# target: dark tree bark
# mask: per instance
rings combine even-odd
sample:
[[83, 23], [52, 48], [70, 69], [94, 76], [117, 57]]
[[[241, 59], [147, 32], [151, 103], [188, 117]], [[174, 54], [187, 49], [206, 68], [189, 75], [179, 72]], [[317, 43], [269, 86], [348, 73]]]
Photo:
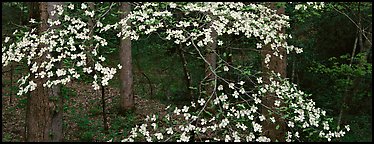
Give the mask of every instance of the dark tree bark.
[[51, 108], [51, 112], [52, 120], [50, 131], [50, 140], [54, 142], [58, 142], [63, 141], [63, 97], [60, 90], [61, 86], [59, 85], [57, 85], [52, 87], [52, 92], [50, 92], [50, 96], [54, 98], [52, 99], [50, 99], [50, 103], [55, 103], [54, 106], [56, 107]]
[[[54, 106], [55, 107], [51, 107], [50, 112], [51, 110], [52, 121], [50, 131], [50, 140], [54, 142], [62, 141], [63, 139], [63, 97], [61, 94], [61, 85], [59, 84], [57, 85], [53, 85], [51, 90], [49, 93], [50, 99], [49, 99], [51, 104], [49, 104]], [[48, 12], [48, 17], [53, 20], [53, 21], [58, 19], [57, 14], [56, 14], [52, 16], [51, 13], [54, 9], [53, 6], [56, 5], [61, 5], [64, 3], [60, 2], [50, 2], [49, 1], [47, 10]], [[57, 68], [61, 68], [62, 65], [61, 62], [56, 62], [55, 64]], [[52, 56], [57, 57], [58, 53], [54, 52], [52, 52]], [[52, 29], [56, 29], [60, 27], [61, 26], [53, 26]], [[57, 77], [53, 77], [50, 79], [54, 80], [58, 78]]]
[[362, 20], [362, 16], [360, 8], [361, 8], [360, 6], [360, 2], [358, 2], [358, 32], [359, 30], [358, 35], [359, 33], [358, 37], [360, 49], [360, 51], [364, 51], [365, 47], [364, 49], [363, 38], [363, 27]]
[[195, 101], [195, 100], [192, 89], [189, 87], [192, 87], [192, 79], [188, 69], [187, 63], [188, 64], [182, 48], [183, 48], [181, 44], [178, 49], [178, 53], [181, 58], [183, 66], [184, 76], [185, 80], [188, 93], [188, 94], [191, 99], [191, 100]]
[[19, 21], [19, 25], [23, 25], [23, 20], [24, 22], [23, 18], [23, 15], [24, 11], [23, 13], [24, 8], [24, 4], [26, 3], [23, 2], [19, 5], [21, 5], [20, 17]]
[[[217, 33], [212, 26], [213, 24], [213, 19], [214, 19], [213, 15], [210, 15], [212, 20], [209, 25], [210, 28], [211, 26], [211, 37], [213, 40], [213, 42], [208, 43], [207, 50], [205, 58], [209, 64], [206, 63], [205, 66], [205, 74], [208, 80], [208, 82], [214, 81], [216, 78], [216, 77], [212, 71], [216, 69], [216, 60], [217, 58], [215, 53], [217, 45]], [[214, 92], [214, 88], [213, 84], [210, 83], [206, 85], [206, 91], [208, 96], [212, 95]], [[211, 66], [211, 70], [210, 68]]]
[[[262, 64], [263, 76], [263, 80], [265, 84], [270, 84], [269, 75], [270, 77], [270, 72], [273, 71], [276, 73], [280, 73], [281, 77], [285, 78], [286, 76], [287, 59], [287, 55], [285, 50], [283, 47], [279, 47], [279, 53], [284, 57], [281, 59], [273, 55], [273, 52], [269, 44], [265, 46], [264, 46], [262, 50], [261, 51], [261, 55], [265, 58], [267, 54], [269, 54], [273, 56], [270, 58], [269, 67], [268, 69], [265, 64], [263, 60]], [[270, 138], [273, 141], [285, 141], [284, 134], [285, 136], [286, 126], [284, 121], [281, 117], [281, 114], [269, 114], [267, 109], [263, 107], [262, 109], [262, 113], [266, 118], [274, 117], [277, 123], [273, 123], [269, 120], [263, 121], [262, 126], [263, 124], [263, 134]], [[274, 104], [275, 100], [279, 99], [269, 93], [262, 98], [262, 103], [271, 109], [275, 111]], [[284, 8], [280, 8], [276, 10], [278, 14], [284, 14], [285, 9]], [[270, 4], [271, 9], [275, 9], [275, 4], [274, 2]], [[284, 29], [281, 29], [283, 30], [278, 33], [284, 33]], [[275, 129], [277, 125], [279, 125], [279, 129]]]
[[[50, 88], [46, 88], [41, 85], [46, 82], [47, 78], [40, 79], [35, 79], [33, 74], [32, 79], [37, 85], [37, 89], [31, 92], [29, 97], [28, 95], [28, 100], [26, 122], [27, 141], [62, 141], [63, 139], [62, 125], [63, 119], [63, 98], [60, 92], [60, 85], [55, 85]], [[54, 20], [58, 17], [50, 15], [54, 5], [63, 3], [43, 2], [39, 4], [41, 25], [38, 31], [41, 33], [45, 31], [49, 28], [47, 24], [47, 19], [50, 18]], [[46, 60], [45, 55], [35, 60], [38, 64]], [[51, 52], [52, 56], [56, 56], [58, 54]], [[58, 63], [54, 64], [58, 67], [62, 66]], [[30, 11], [30, 16], [34, 16], [33, 12]], [[44, 47], [46, 45], [41, 43], [40, 47]], [[30, 7], [33, 7], [33, 4], [30, 4]], [[59, 28], [57, 26], [51, 28]], [[53, 77], [52, 80], [57, 78]]]
[[[90, 31], [89, 36], [91, 40], [93, 38], [94, 31], [93, 33], [94, 22], [93, 18], [89, 17], [88, 22], [88, 28]], [[95, 8], [95, 4], [92, 2], [88, 2], [88, 7], [92, 10], [96, 9]], [[87, 65], [93, 65], [93, 61], [92, 58], [88, 58], [87, 61]], [[88, 51], [92, 51], [93, 47], [94, 47], [92, 41], [91, 41], [89, 47], [88, 46]]]
[[[294, 60], [292, 61], [292, 65], [291, 78], [291, 82], [294, 83], [295, 83], [295, 66], [296, 60]], [[296, 58], [295, 57], [295, 59], [296, 59]]]
[[367, 61], [371, 63], [372, 51], [372, 24], [370, 24], [367, 29], [368, 29], [366, 33], [363, 33], [366, 35], [367, 39], [365, 38], [363, 45], [363, 46], [364, 50], [363, 48], [362, 52], [365, 52], [365, 56]]
[[106, 113], [105, 108], [106, 110], [105, 95], [105, 87], [103, 86], [101, 86], [102, 103], [102, 112], [103, 120], [104, 132], [107, 133], [108, 133], [108, 126]]
[[39, 3], [37, 2], [29, 2], [28, 4], [29, 10], [29, 14], [28, 21], [32, 18], [38, 20], [39, 22], [40, 18], [39, 5]]
[[15, 72], [13, 70], [14, 66], [13, 68], [13, 63], [11, 63], [10, 66], [10, 94], [9, 105], [12, 105], [13, 93], [13, 73]]
[[[46, 78], [42, 79], [34, 79], [34, 75], [30, 76], [34, 82], [38, 85], [36, 89], [34, 91], [30, 92], [30, 96], [28, 97], [27, 114], [27, 119], [26, 123], [27, 129], [27, 141], [34, 141], [38, 142], [43, 141], [48, 141], [49, 132], [50, 124], [51, 126], [51, 121], [49, 107], [48, 92], [47, 88], [42, 87], [43, 84], [46, 80]], [[42, 23], [40, 27], [40, 32], [46, 31], [48, 27], [46, 23], [48, 18], [48, 14], [47, 9], [48, 5], [44, 2], [40, 2], [40, 14]], [[42, 57], [36, 60], [38, 62], [44, 61], [46, 56], [42, 56]]]
[[[125, 38], [127, 39], [121, 39], [120, 46], [120, 50], [119, 54], [120, 58], [120, 64], [122, 65], [122, 69], [120, 71], [120, 78], [121, 82], [120, 95], [121, 93], [120, 102], [120, 112], [123, 116], [124, 115], [126, 111], [133, 110], [135, 109], [134, 103], [133, 86], [132, 65], [131, 45], [131, 41], [130, 37]], [[123, 12], [120, 16], [121, 19], [126, 17], [130, 13], [131, 9], [130, 4], [127, 2], [121, 2], [120, 11]], [[127, 24], [130, 25], [130, 21], [127, 21]]]
[[[29, 14], [28, 21], [32, 18], [38, 20], [36, 21], [40, 21], [40, 14], [39, 5], [41, 5], [37, 2], [29, 2], [28, 4], [29, 10]], [[28, 131], [29, 123], [28, 125], [30, 109], [29, 107], [30, 105], [30, 93], [29, 93], [25, 95], [27, 96], [26, 116], [25, 123], [24, 127], [25, 141], [28, 141]], [[37, 28], [37, 30], [35, 31], [39, 32], [39, 30], [37, 26], [32, 26], [33, 28]], [[28, 72], [30, 72], [29, 70]]]

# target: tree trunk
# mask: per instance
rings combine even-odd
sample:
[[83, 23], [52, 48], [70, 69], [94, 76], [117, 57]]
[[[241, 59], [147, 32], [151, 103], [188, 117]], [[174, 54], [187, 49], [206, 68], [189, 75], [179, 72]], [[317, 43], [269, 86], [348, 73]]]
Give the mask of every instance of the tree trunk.
[[13, 71], [14, 66], [13, 68], [13, 63], [10, 63], [10, 94], [9, 105], [13, 105], [12, 104], [13, 95], [12, 97], [13, 94], [13, 77], [14, 69]]
[[19, 5], [21, 5], [20, 17], [19, 21], [19, 25], [23, 25], [23, 15], [24, 11], [23, 13], [24, 9], [24, 2], [23, 2]]
[[[50, 103], [56, 107], [51, 107], [50, 112], [51, 110], [52, 122], [50, 130], [50, 135], [51, 141], [55, 142], [62, 141], [63, 139], [63, 97], [61, 94], [61, 85], [59, 84], [57, 85], [53, 85], [51, 90], [49, 93], [50, 99]], [[53, 6], [56, 5], [61, 5], [64, 3], [60, 2], [50, 2], [49, 1], [47, 10], [49, 15], [48, 17], [54, 21], [58, 19], [57, 14], [56, 14], [52, 16], [51, 13], [54, 9]], [[62, 66], [61, 62], [56, 62], [55, 64], [57, 68], [61, 68]], [[55, 57], [57, 57], [58, 53], [56, 52], [52, 52], [51, 55]], [[56, 29], [60, 27], [61, 26], [53, 26], [52, 29]], [[58, 78], [57, 77], [53, 77], [50, 79], [54, 80]]]
[[[124, 115], [126, 111], [133, 110], [135, 109], [134, 102], [133, 87], [132, 66], [131, 45], [131, 41], [130, 37], [125, 38], [127, 39], [121, 39], [120, 46], [119, 57], [120, 55], [120, 64], [122, 65], [122, 69], [120, 71], [121, 88], [120, 91], [121, 96], [120, 99], [120, 112], [123, 116]], [[123, 12], [120, 16], [121, 19], [125, 18], [130, 12], [131, 8], [129, 3], [127, 2], [121, 2], [120, 10]], [[127, 25], [130, 25], [130, 21], [127, 21]]]
[[[262, 50], [261, 49], [261, 54], [264, 58], [268, 54], [272, 55], [271, 59], [270, 57], [269, 68], [267, 68], [265, 63], [264, 62], [264, 60], [262, 63], [263, 75], [263, 80], [265, 84], [270, 84], [269, 76], [271, 71], [278, 73], [284, 78], [286, 77], [287, 57], [286, 51], [283, 47], [279, 47], [279, 53], [284, 57], [281, 59], [273, 55], [273, 51], [270, 46], [269, 44], [265, 46], [264, 46]], [[269, 120], [263, 121], [262, 126], [263, 124], [263, 134], [270, 138], [273, 141], [285, 141], [285, 137], [286, 126], [284, 121], [281, 117], [281, 115], [275, 114], [269, 114], [267, 109], [264, 106], [262, 109], [262, 114], [267, 118], [274, 117], [277, 123], [273, 123]], [[271, 95], [271, 94], [267, 94], [263, 97], [262, 101], [264, 105], [275, 111], [274, 104], [275, 100], [279, 99], [278, 98]], [[279, 8], [277, 11], [278, 14], [284, 14], [284, 8]], [[272, 9], [275, 9], [275, 4], [274, 2], [270, 4]], [[278, 33], [284, 33], [284, 29], [283, 29]], [[279, 129], [275, 129], [277, 125], [279, 125]]]
[[[27, 115], [26, 125], [27, 137], [26, 141], [62, 141], [63, 139], [62, 125], [63, 119], [63, 98], [60, 92], [60, 85], [53, 85], [51, 89], [42, 87], [43, 83], [47, 80], [47, 78], [41, 79], [37, 79], [31, 78], [36, 82], [37, 86], [36, 90], [33, 91], [28, 98]], [[48, 17], [54, 20], [58, 17], [52, 16], [50, 14], [53, 9], [53, 5], [62, 4], [63, 3], [49, 3], [41, 2], [40, 5], [40, 18], [42, 23], [39, 30], [40, 33], [46, 31], [48, 28], [47, 21]], [[35, 61], [40, 64], [41, 62], [46, 60], [44, 55]], [[58, 67], [62, 66], [58, 63], [54, 64]], [[41, 48], [46, 45], [40, 44]], [[30, 12], [30, 16], [33, 16], [32, 12]], [[52, 56], [57, 54], [52, 52]], [[33, 4], [30, 4], [30, 7], [33, 7]], [[52, 80], [57, 78], [53, 77]], [[56, 26], [52, 28], [57, 28]]]
[[[48, 90], [42, 86], [43, 84], [46, 80], [46, 78], [42, 79], [35, 79], [33, 74], [31, 77], [33, 81], [37, 84], [37, 87], [34, 91], [30, 92], [30, 97], [28, 97], [27, 114], [27, 119], [26, 123], [27, 127], [27, 141], [31, 142], [32, 141], [40, 142], [43, 141], [48, 141], [49, 131], [49, 130], [51, 123], [50, 111], [49, 110]], [[48, 4], [44, 2], [40, 2], [40, 14], [42, 22], [42, 23], [40, 27], [40, 32], [46, 31], [48, 27], [46, 23], [48, 18], [47, 8]], [[42, 56], [42, 57], [36, 60], [36, 61], [40, 63], [40, 62], [45, 60], [45, 56]]]
[[292, 66], [291, 77], [291, 82], [294, 83], [295, 83], [295, 70], [296, 56], [292, 62]]
[[360, 7], [360, 2], [358, 2], [358, 25], [359, 29], [358, 27], [359, 35], [358, 34], [359, 38], [358, 36], [359, 41], [360, 51], [364, 51], [363, 38], [363, 30], [362, 21], [362, 17]]
[[31, 18], [36, 19], [38, 22], [40, 19], [39, 4], [38, 2], [30, 2], [28, 3], [29, 11], [29, 15], [28, 20], [29, 22]]
[[371, 50], [372, 52], [372, 24], [370, 24], [366, 33], [367, 35], [366, 34], [367, 40], [366, 37], [363, 45], [364, 50], [363, 48], [362, 52], [365, 52], [365, 57], [368, 62], [371, 63], [371, 58], [372, 60], [371, 56], [372, 56]]
[[[217, 33], [212, 26], [213, 24], [213, 19], [214, 21], [213, 15], [210, 15], [212, 20], [209, 25], [209, 26], [211, 29], [211, 37], [213, 40], [213, 42], [209, 42], [207, 47], [206, 58], [206, 59], [209, 64], [206, 63], [205, 66], [205, 74], [208, 80], [208, 82], [210, 82], [216, 79], [216, 77], [212, 71], [216, 69], [216, 54], [214, 53], [216, 49], [217, 45]], [[206, 85], [206, 91], [208, 96], [211, 96], [214, 92], [214, 87], [212, 83], [210, 83]], [[211, 66], [211, 70], [210, 68]]]
[[[38, 20], [36, 21], [40, 21], [40, 12], [39, 8], [40, 4], [37, 2], [29, 2], [28, 4], [29, 10], [29, 14], [28, 21], [32, 18]], [[29, 123], [28, 125], [30, 109], [29, 107], [30, 105], [30, 93], [28, 93], [26, 94], [27, 98], [27, 105], [25, 110], [26, 112], [26, 116], [25, 123], [24, 127], [25, 141], [28, 141], [28, 129]], [[32, 26], [32, 28], [36, 28], [36, 31], [39, 32], [39, 28], [36, 26]], [[29, 70], [28, 72], [30, 72]]]
[[[89, 37], [91, 39], [93, 39], [94, 30], [93, 32], [94, 24], [94, 22], [92, 17], [89, 17], [88, 22], [88, 29], [90, 30]], [[95, 4], [92, 2], [88, 2], [88, 7], [89, 7], [91, 11], [95, 9]], [[93, 62], [92, 58], [87, 58], [87, 65], [91, 66], [92, 64], [93, 66]], [[91, 40], [88, 48], [88, 51], [92, 51], [93, 47], [94, 49], [93, 43]]]
[[63, 97], [61, 94], [60, 87], [61, 89], [60, 85], [56, 85], [52, 87], [52, 91], [50, 94], [50, 103], [55, 103], [54, 106], [56, 107], [52, 108], [51, 107], [51, 111], [52, 121], [50, 131], [50, 137], [52, 142], [58, 142], [63, 141]]
[[[366, 34], [364, 31], [366, 28], [364, 28], [364, 24], [362, 18], [363, 16], [360, 8], [361, 8], [360, 2], [359, 1], [358, 12], [358, 18], [359, 36], [359, 40], [360, 52], [358, 53], [363, 53], [366, 55], [364, 56], [365, 60], [369, 60], [370, 50], [372, 47], [371, 42], [372, 44], [372, 23], [367, 27], [368, 31], [367, 29]], [[365, 38], [364, 36], [365, 35]]]
[[103, 86], [101, 86], [101, 90], [102, 94], [101, 92], [102, 100], [102, 112], [103, 120], [104, 132], [107, 133], [108, 133], [108, 126], [106, 113], [105, 108], [106, 110], [106, 106], [105, 103], [106, 105], [105, 98], [105, 87]]
[[189, 87], [192, 87], [192, 81], [191, 76], [189, 72], [187, 64], [188, 64], [186, 58], [182, 49], [182, 45], [180, 45], [178, 49], [178, 54], [180, 55], [182, 62], [183, 66], [184, 76], [185, 80], [188, 93], [189, 97], [192, 101], [196, 101], [195, 100], [193, 93], [193, 90]]

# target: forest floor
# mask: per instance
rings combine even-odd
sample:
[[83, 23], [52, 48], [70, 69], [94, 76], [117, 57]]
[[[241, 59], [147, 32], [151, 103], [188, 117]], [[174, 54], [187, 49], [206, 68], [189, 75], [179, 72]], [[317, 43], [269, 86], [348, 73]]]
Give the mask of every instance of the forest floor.
[[[111, 139], [118, 141], [124, 138], [134, 125], [140, 123], [147, 116], [145, 115], [160, 113], [164, 112], [166, 106], [155, 100], [141, 98], [135, 94], [135, 103], [136, 109], [134, 113], [128, 113], [125, 117], [117, 115], [117, 109], [119, 98], [119, 89], [117, 88], [108, 87], [105, 89], [106, 109], [108, 124], [108, 131], [104, 131], [102, 111], [102, 106], [101, 91], [94, 91], [90, 84], [86, 84], [82, 82], [71, 82], [61, 91], [65, 98], [64, 101], [64, 112], [63, 116], [64, 126], [64, 141], [107, 141]], [[3, 73], [2, 80], [2, 130], [3, 134], [2, 141], [11, 141], [13, 142], [25, 140], [25, 114], [26, 100], [25, 96], [16, 96], [16, 93], [13, 89], [12, 100], [10, 103], [10, 83], [9, 76]], [[16, 82], [13, 82], [13, 87], [18, 86]]]

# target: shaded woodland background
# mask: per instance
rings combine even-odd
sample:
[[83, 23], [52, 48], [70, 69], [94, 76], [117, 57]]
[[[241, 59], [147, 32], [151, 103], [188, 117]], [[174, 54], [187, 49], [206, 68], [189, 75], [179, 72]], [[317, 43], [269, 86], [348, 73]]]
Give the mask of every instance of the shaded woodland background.
[[[371, 72], [372, 56], [372, 47], [364, 40], [354, 48], [355, 40], [358, 35], [356, 26], [344, 15], [331, 8], [320, 12], [312, 12], [296, 13], [286, 6], [286, 12], [291, 18], [291, 28], [287, 29], [294, 37], [290, 43], [302, 47], [304, 52], [298, 55], [292, 54], [288, 56], [287, 65], [287, 75], [290, 80], [298, 85], [301, 90], [311, 94], [317, 106], [325, 109], [329, 115], [334, 116], [335, 120], [339, 119], [342, 109], [345, 109], [340, 118], [342, 124], [349, 124], [352, 130], [339, 141], [355, 141], [372, 142], [372, 76]], [[162, 111], [169, 104], [181, 106], [190, 103], [189, 91], [184, 77], [182, 53], [188, 63], [187, 67], [192, 77], [191, 85], [197, 88], [204, 75], [204, 63], [199, 60], [196, 53], [180, 50], [171, 42], [159, 40], [157, 35], [142, 36], [139, 41], [132, 42], [132, 54], [135, 103], [136, 109], [134, 113], [128, 113], [124, 116], [119, 116], [114, 112], [117, 108], [120, 83], [118, 73], [106, 89], [105, 102], [107, 106], [104, 110], [106, 114], [107, 128], [103, 122], [101, 92], [92, 90], [91, 84], [83, 85], [85, 81], [76, 82], [62, 87], [61, 92], [65, 99], [63, 110], [64, 124], [64, 141], [106, 141], [110, 139], [119, 140], [123, 139], [132, 126], [149, 114]], [[2, 69], [2, 141], [25, 141], [25, 109], [27, 101], [26, 97], [16, 95], [17, 89], [17, 82], [25, 68], [21, 65], [13, 65]], [[258, 52], [244, 48], [254, 43], [242, 36], [227, 37], [230, 46], [217, 51], [233, 63], [248, 67], [249, 71], [253, 73], [260, 71], [261, 59]], [[26, 26], [32, 14], [33, 3], [13, 2], [11, 3], [2, 3], [2, 37], [12, 34], [15, 29], [22, 29], [25, 24]], [[356, 3], [337, 3], [337, 8], [356, 21], [360, 21], [362, 25], [370, 34], [371, 41], [372, 23], [372, 3]], [[109, 46], [114, 48], [106, 53], [111, 58], [108, 62], [118, 63], [118, 39], [108, 39]], [[354, 61], [350, 59], [353, 49], [356, 49]], [[114, 17], [108, 20], [118, 20]], [[347, 67], [351, 62], [352, 68]], [[233, 73], [231, 77], [238, 76]]]

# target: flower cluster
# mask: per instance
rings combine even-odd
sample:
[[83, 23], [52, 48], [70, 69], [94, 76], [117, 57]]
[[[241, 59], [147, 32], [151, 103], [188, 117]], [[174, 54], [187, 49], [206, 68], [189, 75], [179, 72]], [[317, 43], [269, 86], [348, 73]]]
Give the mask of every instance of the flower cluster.
[[[262, 122], [266, 120], [276, 124], [277, 120], [274, 117], [266, 116], [257, 110], [261, 107], [266, 108], [260, 101], [256, 103], [256, 99], [267, 93], [271, 93], [280, 99], [275, 102], [276, 110], [272, 113], [278, 113], [283, 109], [289, 108], [281, 111], [285, 112], [282, 118], [287, 124], [287, 128], [291, 130], [286, 132], [284, 137], [287, 142], [296, 141], [309, 141], [300, 135], [307, 135], [330, 141], [334, 138], [338, 138], [344, 136], [346, 132], [350, 130], [348, 125], [341, 130], [335, 131], [330, 126], [332, 119], [327, 117], [324, 110], [315, 107], [315, 103], [310, 99], [308, 99], [308, 95], [297, 89], [297, 85], [291, 84], [287, 81], [280, 78], [278, 74], [271, 78], [271, 83], [258, 86], [258, 90], [256, 94], [241, 93], [239, 96], [240, 101], [232, 94], [222, 94], [214, 99], [213, 95], [207, 99], [200, 99], [197, 106], [192, 102], [190, 106], [184, 106], [181, 110], [177, 107], [171, 109], [169, 105], [166, 109], [171, 111], [164, 116], [157, 116], [153, 115], [146, 118], [146, 123], [141, 125], [139, 130], [137, 125], [128, 137], [123, 140], [123, 142], [132, 141], [142, 141], [142, 139], [148, 141], [174, 141], [185, 142], [189, 141], [192, 136], [190, 132], [193, 131], [195, 134], [195, 139], [192, 141], [202, 141], [204, 137], [209, 136], [211, 139], [203, 141], [232, 141], [236, 142], [245, 141], [270, 142], [270, 138], [263, 134]], [[231, 87], [235, 90], [244, 88], [241, 86], [230, 83], [227, 83], [228, 90], [232, 90]], [[216, 107], [218, 114], [212, 114], [206, 107]], [[219, 92], [225, 89], [223, 85], [219, 85]], [[189, 109], [194, 107], [195, 111]], [[279, 103], [283, 103], [281, 107]], [[163, 119], [156, 119], [161, 117]]]
[[[298, 90], [296, 85], [282, 79], [279, 74], [275, 75], [270, 78], [271, 83], [263, 85], [264, 91], [259, 91], [258, 94], [262, 95], [266, 93], [273, 93], [276, 98], [281, 99], [275, 103], [279, 103], [281, 102], [287, 106], [279, 107], [279, 104], [274, 104], [279, 110], [285, 108], [284, 118], [288, 121], [287, 123], [289, 128], [294, 128], [294, 132], [288, 132], [288, 136], [286, 141], [291, 141], [291, 135], [294, 134], [295, 138], [300, 139], [298, 135], [303, 133], [307, 133], [310, 136], [314, 135], [322, 138], [326, 138], [329, 142], [334, 137], [338, 138], [344, 136], [345, 132], [344, 130], [333, 131], [329, 128], [333, 118], [326, 118], [326, 111], [315, 107], [315, 102], [307, 97], [311, 96], [307, 94], [299, 90]], [[345, 126], [347, 131], [349, 131], [349, 126]], [[303, 131], [303, 129], [309, 129], [309, 131]], [[295, 127], [296, 124], [299, 127]]]
[[313, 8], [314, 9], [319, 10], [323, 8], [324, 8], [325, 5], [324, 2], [305, 2], [307, 3], [303, 3], [297, 4], [295, 6], [295, 10], [304, 10], [304, 11], [309, 8]]
[[[275, 53], [273, 55], [282, 58], [283, 56], [278, 54], [279, 52], [279, 47], [283, 47], [287, 50], [287, 54], [294, 50], [298, 53], [302, 52], [302, 49], [288, 44], [284, 41], [288, 38], [292, 38], [292, 36], [287, 34], [278, 33], [282, 28], [286, 28], [290, 26], [289, 22], [288, 24], [289, 16], [276, 14], [274, 10], [268, 8], [260, 4], [256, 4], [244, 5], [243, 3], [225, 2], [199, 2], [197, 3], [168, 3], [169, 7], [160, 7], [165, 3], [144, 3], [140, 6], [136, 6], [129, 15], [121, 20], [118, 24], [122, 26], [122, 30], [116, 35], [125, 38], [131, 36], [131, 39], [137, 39], [139, 35], [137, 33], [149, 34], [153, 32], [163, 33], [167, 34], [161, 38], [173, 41], [177, 44], [184, 44], [187, 46], [191, 46], [191, 44], [198, 47], [203, 47], [214, 41], [211, 36], [213, 30], [219, 35], [217, 36], [234, 34], [236, 35], [243, 34], [248, 38], [258, 38], [261, 42], [257, 43], [257, 47], [260, 48], [264, 45], [270, 44]], [[184, 18], [180, 20], [170, 11], [178, 11], [178, 13], [184, 13]], [[217, 39], [219, 45], [223, 45], [224, 41]], [[132, 21], [130, 26], [126, 23], [129, 19]], [[202, 14], [203, 20], [201, 20], [201, 15], [196, 15], [196, 13]], [[243, 9], [254, 9], [247, 11]]]
[[[85, 15], [93, 19], [95, 18], [95, 11], [88, 11], [86, 4], [82, 3], [76, 11], [74, 4], [60, 5], [54, 5], [54, 10], [50, 13], [57, 18], [53, 19], [49, 18], [47, 21], [49, 29], [41, 34], [37, 34], [35, 29], [24, 33], [16, 31], [15, 35], [21, 35], [21, 39], [13, 43], [9, 44], [9, 37], [4, 40], [6, 45], [2, 44], [2, 63], [3, 67], [8, 65], [11, 62], [20, 62], [25, 59], [30, 67], [30, 71], [32, 75], [25, 76], [21, 78], [20, 89], [17, 94], [21, 95], [34, 90], [38, 85], [31, 80], [35, 78], [41, 78], [39, 79], [49, 78], [40, 86], [47, 87], [60, 84], [65, 85], [73, 79], [78, 79], [81, 74], [89, 74], [93, 71], [95, 71], [93, 86], [96, 90], [99, 88], [98, 84], [100, 81], [103, 86], [108, 85], [108, 81], [113, 78], [117, 68], [106, 67], [101, 63], [105, 61], [105, 58], [97, 55], [98, 48], [106, 47], [108, 43], [105, 39], [94, 33], [95, 29], [90, 29], [88, 22], [83, 20], [79, 15]], [[103, 28], [99, 26], [101, 23], [99, 18], [96, 21], [97, 28], [101, 31]], [[58, 66], [62, 61], [69, 62], [69, 65]], [[97, 61], [92, 65], [87, 64], [89, 60]], [[81, 12], [82, 14], [72, 15], [72, 11], [77, 12]], [[41, 57], [42, 57], [44, 61], [35, 61]], [[34, 19], [29, 22], [36, 23]], [[91, 46], [90, 40], [95, 45]], [[50, 52], [59, 53], [54, 55]], [[89, 36], [93, 33], [92, 37]]]

